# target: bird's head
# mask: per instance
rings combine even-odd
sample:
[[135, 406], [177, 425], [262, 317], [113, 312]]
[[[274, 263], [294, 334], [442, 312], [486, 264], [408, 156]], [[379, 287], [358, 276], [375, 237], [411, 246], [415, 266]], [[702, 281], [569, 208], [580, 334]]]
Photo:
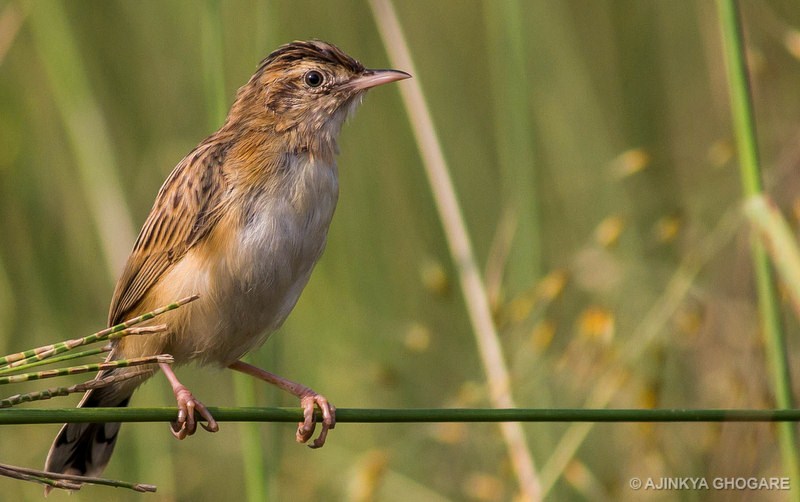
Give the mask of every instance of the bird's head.
[[277, 134], [288, 133], [301, 142], [309, 141], [335, 144], [340, 128], [348, 116], [360, 103], [365, 92], [372, 87], [411, 77], [407, 73], [396, 70], [376, 70], [367, 68], [332, 44], [317, 40], [293, 42], [280, 47], [263, 60], [256, 72], [247, 84], [240, 89], [228, 120], [246, 121], [248, 125], [269, 130]]

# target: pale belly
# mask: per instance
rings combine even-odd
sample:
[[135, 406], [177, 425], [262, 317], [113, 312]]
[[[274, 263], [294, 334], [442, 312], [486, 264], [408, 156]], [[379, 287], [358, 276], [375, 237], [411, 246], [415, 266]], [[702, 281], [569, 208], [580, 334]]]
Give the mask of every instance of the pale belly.
[[165, 303], [193, 294], [200, 294], [200, 299], [175, 312], [174, 316], [166, 321], [176, 327], [163, 341], [162, 350], [173, 355], [178, 364], [195, 361], [201, 364], [215, 364], [227, 366], [264, 342], [272, 332], [281, 326], [297, 302], [324, 247], [338, 192], [334, 168], [331, 176], [313, 180], [315, 189], [306, 200], [289, 197], [264, 197], [254, 201], [245, 218], [242, 213], [228, 215], [220, 222], [221, 228], [239, 229], [210, 237], [207, 242], [191, 250], [166, 275], [159, 295]]

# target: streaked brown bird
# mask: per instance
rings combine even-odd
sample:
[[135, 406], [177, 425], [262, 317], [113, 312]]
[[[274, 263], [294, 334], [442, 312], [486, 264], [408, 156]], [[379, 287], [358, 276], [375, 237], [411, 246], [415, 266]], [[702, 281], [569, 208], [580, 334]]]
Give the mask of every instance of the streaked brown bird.
[[[326, 398], [307, 387], [242, 362], [239, 358], [260, 345], [282, 324], [298, 300], [323, 249], [338, 197], [336, 154], [339, 131], [369, 88], [411, 77], [398, 70], [369, 70], [333, 45], [316, 40], [285, 44], [264, 59], [248, 83], [240, 88], [223, 127], [203, 141], [180, 162], [163, 184], [115, 288], [108, 321], [110, 326], [192, 294], [200, 294], [200, 299], [158, 319], [170, 326], [167, 334], [127, 337], [115, 342], [109, 360], [165, 353], [173, 354], [176, 364], [192, 362], [231, 368], [262, 379], [300, 398], [305, 420], [298, 425], [297, 441], [307, 443], [315, 431], [314, 409], [318, 406], [323, 417], [322, 431], [308, 446], [321, 448], [335, 423], [335, 409]], [[121, 424], [117, 423], [64, 424], [46, 457], [46, 471], [91, 476], [100, 474], [110, 459]], [[179, 411], [171, 430], [179, 440], [195, 433], [198, 422], [195, 412], [206, 422], [202, 427], [214, 433], [219, 427], [205, 406], [179, 381], [170, 365], [160, 364], [160, 368], [172, 385]], [[142, 374], [85, 393], [79, 407], [126, 407], [135, 389], [159, 369], [154, 365]], [[139, 370], [127, 368], [102, 372], [97, 378]]]

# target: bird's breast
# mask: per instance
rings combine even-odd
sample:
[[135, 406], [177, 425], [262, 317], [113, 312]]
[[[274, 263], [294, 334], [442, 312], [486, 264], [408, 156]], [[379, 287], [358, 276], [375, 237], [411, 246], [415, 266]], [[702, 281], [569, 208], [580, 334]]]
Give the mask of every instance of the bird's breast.
[[238, 236], [231, 244], [229, 265], [234, 282], [247, 289], [257, 288], [259, 285], [282, 291], [291, 286], [300, 278], [306, 278], [324, 249], [328, 230], [338, 198], [338, 185], [335, 165], [326, 165], [302, 159], [293, 159], [281, 175], [281, 179], [276, 188], [269, 190], [257, 190], [245, 196], [238, 217], [240, 221]]
[[192, 334], [190, 358], [227, 365], [264, 341], [268, 335], [282, 324], [296, 303], [311, 274], [312, 269], [322, 253], [338, 196], [337, 166], [300, 158], [292, 158], [279, 174], [280, 178], [267, 189], [257, 189], [233, 195], [241, 198], [233, 203], [218, 225], [219, 231], [210, 237], [205, 248], [198, 248], [197, 253], [208, 266], [208, 289], [203, 301], [203, 294], [188, 326]]

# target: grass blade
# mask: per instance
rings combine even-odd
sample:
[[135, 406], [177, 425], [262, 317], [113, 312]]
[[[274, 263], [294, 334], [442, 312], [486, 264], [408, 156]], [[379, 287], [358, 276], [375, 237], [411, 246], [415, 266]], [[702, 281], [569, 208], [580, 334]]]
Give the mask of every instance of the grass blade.
[[[747, 67], [740, 12], [736, 0], [718, 0], [718, 6], [730, 95], [733, 123], [739, 157], [740, 176], [745, 197], [755, 196], [763, 192], [763, 186], [756, 134], [756, 126]], [[771, 369], [777, 407], [791, 409], [794, 405], [785, 340], [781, 318], [780, 305], [771, 269], [764, 246], [756, 239], [752, 239], [752, 256], [756, 278], [758, 302], [762, 329], [765, 337], [769, 365]], [[793, 484], [800, 480], [800, 460], [798, 456], [796, 430], [792, 424], [782, 424], [777, 428], [781, 454], [787, 474], [791, 477]]]

